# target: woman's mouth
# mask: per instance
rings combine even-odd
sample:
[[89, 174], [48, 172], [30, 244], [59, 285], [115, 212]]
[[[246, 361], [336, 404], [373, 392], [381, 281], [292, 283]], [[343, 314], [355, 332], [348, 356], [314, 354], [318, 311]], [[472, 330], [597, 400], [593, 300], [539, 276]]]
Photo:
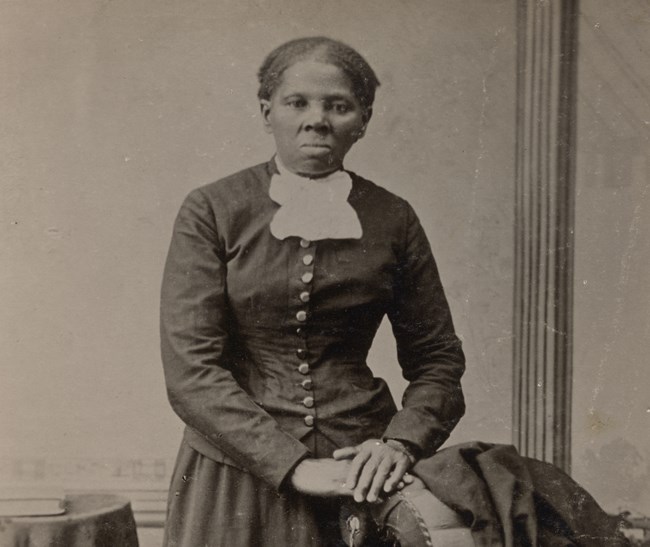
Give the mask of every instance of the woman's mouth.
[[323, 149], [327, 149], [329, 150], [331, 148], [330, 145], [323, 143], [306, 143], [301, 145], [301, 148], [306, 148]]

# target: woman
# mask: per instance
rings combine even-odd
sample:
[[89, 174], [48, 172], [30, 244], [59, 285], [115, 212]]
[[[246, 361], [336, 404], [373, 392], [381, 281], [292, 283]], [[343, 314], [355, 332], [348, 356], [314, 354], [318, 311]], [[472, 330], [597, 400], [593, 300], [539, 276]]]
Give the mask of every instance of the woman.
[[[259, 97], [264, 129], [274, 137], [277, 152], [273, 159], [196, 190], [187, 197], [177, 217], [163, 280], [161, 315], [162, 353], [170, 404], [187, 425], [171, 485], [165, 545], [173, 546], [303, 546], [340, 544], [338, 513], [342, 498], [371, 503], [402, 486], [414, 461], [434, 454], [465, 411], [460, 385], [464, 359], [426, 236], [409, 203], [342, 167], [347, 152], [366, 133], [378, 80], [367, 62], [350, 46], [320, 37], [293, 40], [272, 51], [259, 70]], [[364, 361], [383, 315], [388, 314], [397, 343], [399, 364], [408, 383], [399, 412], [384, 381], [374, 377]]]

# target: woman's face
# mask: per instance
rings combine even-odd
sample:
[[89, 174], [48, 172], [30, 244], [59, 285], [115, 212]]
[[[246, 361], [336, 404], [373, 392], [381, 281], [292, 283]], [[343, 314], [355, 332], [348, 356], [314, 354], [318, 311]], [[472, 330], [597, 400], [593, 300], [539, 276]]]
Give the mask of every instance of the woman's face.
[[355, 142], [362, 137], [369, 119], [369, 111], [364, 110], [353, 92], [350, 80], [341, 69], [334, 65], [311, 60], [297, 62], [286, 69], [270, 100], [261, 100], [261, 107], [265, 130], [274, 136], [278, 155], [285, 166], [294, 173], [309, 176], [324, 175], [340, 168], [345, 156]]

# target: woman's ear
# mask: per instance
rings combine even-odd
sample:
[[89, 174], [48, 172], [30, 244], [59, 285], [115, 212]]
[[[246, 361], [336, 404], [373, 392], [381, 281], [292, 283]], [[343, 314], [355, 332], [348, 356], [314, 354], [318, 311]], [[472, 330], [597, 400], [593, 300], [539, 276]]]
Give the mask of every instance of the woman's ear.
[[361, 139], [365, 134], [368, 124], [372, 115], [372, 108], [364, 109], [362, 117], [362, 125], [357, 134], [357, 140]]
[[269, 120], [269, 117], [271, 109], [271, 101], [264, 99], [260, 99], [260, 107], [264, 129], [267, 133], [272, 134], [273, 132], [271, 124]]

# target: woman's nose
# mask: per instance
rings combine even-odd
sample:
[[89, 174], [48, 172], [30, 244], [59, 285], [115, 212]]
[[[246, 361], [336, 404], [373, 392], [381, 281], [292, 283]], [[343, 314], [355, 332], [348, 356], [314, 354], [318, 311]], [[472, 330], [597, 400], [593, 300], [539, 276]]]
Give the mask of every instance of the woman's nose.
[[328, 130], [330, 126], [328, 113], [324, 105], [318, 104], [313, 105], [306, 111], [304, 123], [305, 129], [317, 130], [318, 131]]

